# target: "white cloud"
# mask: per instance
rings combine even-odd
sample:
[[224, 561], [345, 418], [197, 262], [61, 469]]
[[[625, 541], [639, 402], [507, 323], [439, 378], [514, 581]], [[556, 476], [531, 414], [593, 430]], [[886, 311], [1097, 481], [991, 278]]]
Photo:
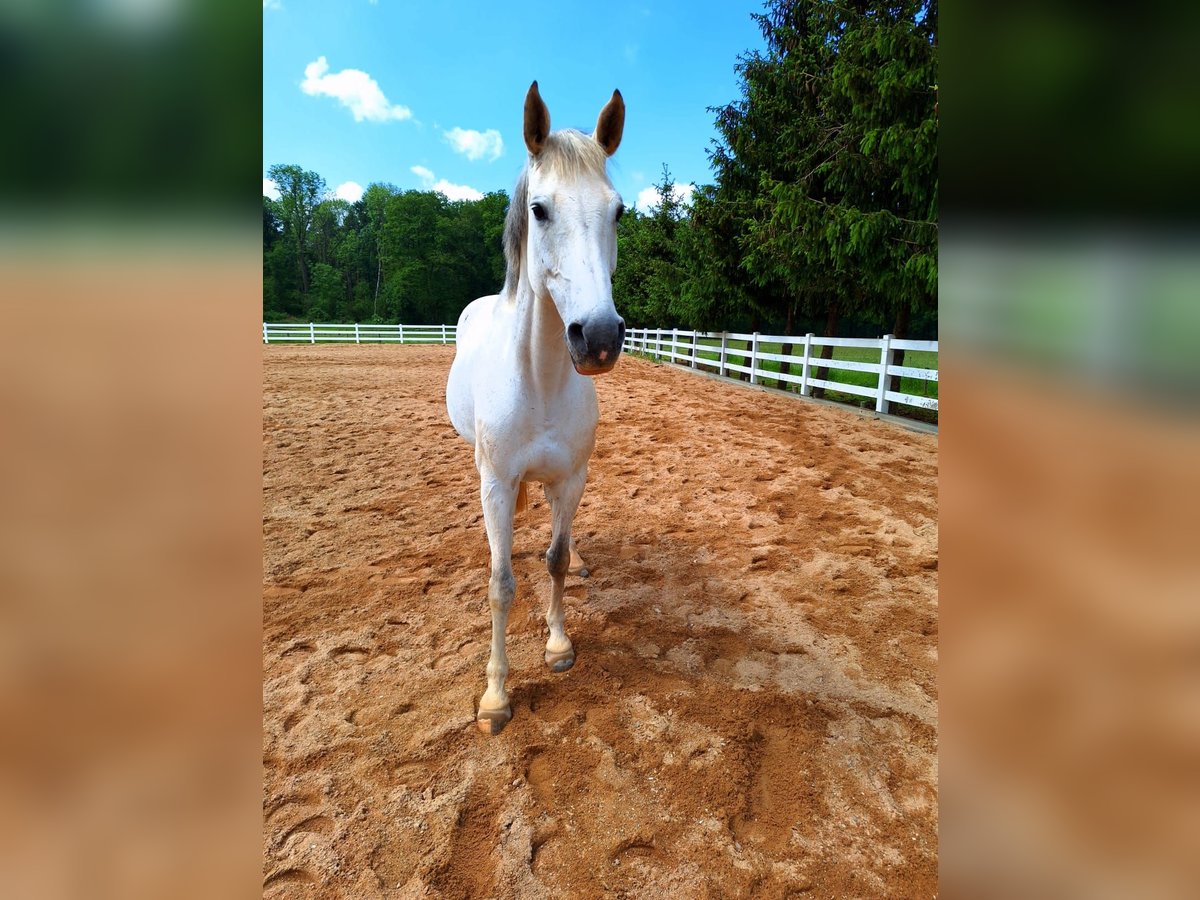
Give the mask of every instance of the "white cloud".
[[657, 206], [660, 200], [660, 195], [655, 187], [648, 187], [640, 191], [635, 202], [635, 206], [642, 212], [647, 212], [653, 207]]
[[333, 192], [335, 197], [341, 199], [345, 200], [350, 203], [354, 203], [361, 199], [365, 189], [359, 184], [353, 181], [348, 181], [337, 186]]
[[264, 178], [263, 181], [263, 195], [269, 197], [274, 200], [280, 200], [280, 193], [277, 185], [272, 179]]
[[451, 201], [465, 200], [475, 201], [483, 199], [485, 194], [469, 186], [453, 184], [442, 178], [432, 186], [433, 190], [441, 193]]
[[[657, 188], [653, 186], [644, 189], [637, 194], [636, 207], [643, 212], [649, 212], [660, 205], [662, 198]], [[685, 206], [690, 205], [694, 191], [694, 185], [676, 182], [672, 186], [672, 195], [675, 200]]]
[[489, 129], [483, 132], [456, 127], [444, 132], [445, 138], [455, 151], [474, 161], [486, 156], [493, 160], [499, 158], [503, 152], [503, 142], [500, 132], [494, 129]]
[[281, 0], [263, 0], [263, 10], [277, 10], [282, 9], [282, 4]]
[[424, 189], [440, 192], [448, 199], [453, 201], [464, 200], [479, 200], [483, 198], [484, 194], [476, 189], [466, 185], [453, 184], [445, 179], [436, 180], [435, 173], [422, 165], [411, 166], [410, 171], [417, 175], [421, 182]]
[[334, 98], [352, 112], [355, 121], [369, 120], [379, 122], [410, 119], [413, 113], [407, 107], [389, 102], [376, 81], [363, 71], [348, 68], [331, 74], [325, 55], [305, 67], [305, 78], [301, 85], [302, 92], [311, 95], [326, 95]]

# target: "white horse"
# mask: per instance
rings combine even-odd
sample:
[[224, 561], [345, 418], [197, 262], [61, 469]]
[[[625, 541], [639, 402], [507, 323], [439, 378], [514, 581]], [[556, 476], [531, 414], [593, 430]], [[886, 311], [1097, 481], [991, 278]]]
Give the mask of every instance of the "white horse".
[[550, 133], [550, 116], [534, 82], [525, 96], [523, 136], [530, 155], [514, 191], [503, 232], [507, 271], [501, 294], [472, 301], [459, 318], [456, 353], [447, 384], [447, 409], [456, 431], [474, 448], [491, 561], [488, 597], [493, 622], [486, 690], [479, 702], [477, 724], [484, 733], [497, 734], [512, 716], [505, 684], [508, 668], [504, 634], [516, 586], [511, 567], [514, 513], [529, 481], [542, 482], [552, 512], [552, 541], [545, 557], [552, 582], [545, 661], [555, 673], [573, 666], [575, 651], [564, 629], [563, 597], [565, 574], [583, 569], [571, 539], [571, 525], [584, 490], [598, 419], [598, 406], [592, 377], [612, 370], [621, 352], [625, 328], [613, 305], [611, 280], [616, 264], [616, 224], [625, 207], [606, 175], [606, 160], [618, 149], [624, 125], [624, 101], [617, 90], [601, 112], [592, 137], [571, 129]]

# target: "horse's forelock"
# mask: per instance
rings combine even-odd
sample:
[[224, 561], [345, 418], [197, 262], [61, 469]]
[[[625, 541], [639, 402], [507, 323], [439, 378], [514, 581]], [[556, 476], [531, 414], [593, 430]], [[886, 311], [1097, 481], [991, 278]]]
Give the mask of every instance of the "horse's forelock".
[[591, 137], [571, 128], [549, 134], [539, 155], [530, 159], [517, 181], [506, 216], [503, 237], [504, 250], [506, 258], [506, 274], [503, 293], [508, 296], [514, 296], [517, 288], [528, 227], [526, 208], [528, 204], [528, 172], [531, 165], [561, 178], [576, 178], [586, 175], [605, 176], [607, 155], [603, 147]]
[[604, 176], [606, 169], [607, 155], [603, 147], [591, 137], [573, 129], [565, 129], [549, 135], [541, 153], [532, 161], [532, 165], [563, 178], [574, 178], [589, 174]]

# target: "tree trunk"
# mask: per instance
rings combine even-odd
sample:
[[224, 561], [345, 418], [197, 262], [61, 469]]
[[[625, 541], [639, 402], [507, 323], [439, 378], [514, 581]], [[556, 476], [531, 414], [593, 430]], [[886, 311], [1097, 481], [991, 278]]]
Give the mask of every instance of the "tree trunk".
[[297, 259], [299, 271], [302, 297], [307, 301], [309, 289], [308, 274], [304, 263], [305, 249], [304, 241], [301, 235], [297, 234]]
[[[828, 309], [826, 325], [824, 332], [824, 337], [835, 337], [839, 318], [839, 313], [836, 302], [832, 302]], [[827, 345], [821, 348], [819, 359], [832, 359], [834, 347]], [[828, 380], [829, 368], [816, 367], [814, 378]], [[821, 387], [814, 387], [811, 393], [814, 398], [819, 399], [824, 397], [825, 389]]]
[[[787, 316], [783, 334], [789, 336], [793, 335], [795, 308], [795, 303], [791, 302], [787, 309]], [[781, 355], [787, 356], [792, 354], [793, 350], [793, 344], [789, 342], [782, 345], [781, 351]], [[790, 363], [785, 361], [780, 363], [780, 373], [784, 375], [790, 374]], [[777, 382], [777, 387], [782, 390], [788, 390], [788, 382], [780, 378]]]
[[[898, 309], [892, 332], [893, 336], [897, 338], [907, 338], [911, 313], [910, 307], [905, 303]], [[891, 375], [889, 381], [888, 391], [900, 392], [901, 375]], [[893, 354], [893, 365], [903, 365], [905, 354], [903, 350], [895, 350]]]
[[381, 255], [377, 255], [377, 278], [374, 297], [373, 308], [373, 318], [378, 318], [378, 301], [381, 277], [382, 259]]

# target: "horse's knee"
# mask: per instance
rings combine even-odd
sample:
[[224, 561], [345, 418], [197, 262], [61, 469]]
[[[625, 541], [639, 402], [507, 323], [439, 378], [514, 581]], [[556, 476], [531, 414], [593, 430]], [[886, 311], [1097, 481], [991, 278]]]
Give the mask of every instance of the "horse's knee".
[[547, 568], [552, 577], [564, 577], [568, 572], [570, 561], [570, 549], [568, 540], [554, 540], [547, 552], [546, 557]]
[[515, 595], [515, 578], [510, 569], [502, 572], [494, 573], [489, 581], [489, 602], [492, 608], [506, 613], [510, 607]]

